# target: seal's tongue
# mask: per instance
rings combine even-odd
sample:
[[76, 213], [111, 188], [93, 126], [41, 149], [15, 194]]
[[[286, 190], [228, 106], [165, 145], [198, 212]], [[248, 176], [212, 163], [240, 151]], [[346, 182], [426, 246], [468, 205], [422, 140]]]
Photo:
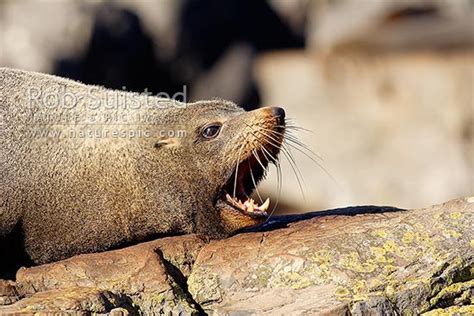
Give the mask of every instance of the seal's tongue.
[[265, 202], [261, 205], [256, 204], [254, 200], [250, 198], [243, 202], [235, 197], [233, 198], [228, 194], [226, 194], [226, 200], [232, 205], [237, 208], [245, 214], [252, 216], [259, 216], [257, 217], [263, 216], [267, 216], [266, 212], [270, 204], [270, 200], [268, 197]]

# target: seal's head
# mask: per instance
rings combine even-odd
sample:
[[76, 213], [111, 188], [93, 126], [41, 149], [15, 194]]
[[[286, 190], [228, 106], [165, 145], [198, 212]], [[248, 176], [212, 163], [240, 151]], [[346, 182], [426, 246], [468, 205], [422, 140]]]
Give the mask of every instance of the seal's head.
[[[268, 217], [269, 199], [259, 205], [250, 198], [257, 185], [265, 176], [269, 163], [276, 163], [285, 132], [285, 113], [283, 109], [278, 107], [267, 107], [248, 112], [229, 102], [220, 100], [193, 103], [188, 105], [180, 117], [182, 122], [187, 128], [187, 137], [169, 142], [177, 142], [186, 149], [186, 163], [188, 168], [194, 166], [195, 170], [192, 181], [198, 187], [191, 191], [198, 193], [197, 199], [202, 206], [197, 206], [196, 231], [212, 235], [228, 234], [240, 229], [257, 225], [265, 221]], [[205, 226], [204, 230], [199, 228]]]

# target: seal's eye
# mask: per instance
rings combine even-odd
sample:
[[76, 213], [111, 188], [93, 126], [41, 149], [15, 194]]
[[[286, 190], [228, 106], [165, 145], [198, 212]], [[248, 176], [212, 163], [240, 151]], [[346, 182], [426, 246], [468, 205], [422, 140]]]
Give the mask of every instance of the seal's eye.
[[211, 123], [213, 124], [206, 125], [202, 130], [201, 134], [204, 138], [209, 139], [211, 139], [217, 137], [219, 133], [221, 126], [221, 124], [219, 123]]

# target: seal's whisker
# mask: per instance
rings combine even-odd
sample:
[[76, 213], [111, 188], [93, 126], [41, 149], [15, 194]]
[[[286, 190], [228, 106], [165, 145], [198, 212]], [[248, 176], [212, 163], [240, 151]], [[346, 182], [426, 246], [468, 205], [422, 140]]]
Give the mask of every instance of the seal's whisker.
[[257, 161], [265, 172], [266, 168], [261, 161], [259, 157], [258, 152], [254, 149], [251, 151], [254, 153], [254, 157], [255, 157]]
[[[300, 170], [297, 165], [293, 157], [292, 156], [282, 144], [281, 149], [281, 151], [287, 159], [288, 160], [291, 167], [299, 185], [301, 193], [302, 193], [303, 199], [305, 199], [304, 188], [304, 182], [303, 177]], [[267, 138], [267, 142], [271, 145], [277, 147], [273, 143], [269, 142]], [[263, 134], [262, 134], [262, 135], [266, 136]]]
[[292, 143], [287, 143], [288, 146], [295, 149], [303, 154], [311, 160], [328, 176], [337, 184], [338, 184], [337, 182], [330, 172], [323, 166], [321, 162], [320, 162], [316, 159], [300, 148], [291, 144]]
[[[285, 133], [283, 140], [287, 142], [286, 143], [287, 146], [295, 149], [303, 154], [311, 160], [333, 181], [339, 186], [339, 184], [329, 171], [322, 165], [323, 160], [320, 156], [315, 153], [305, 145], [299, 141], [298, 142], [294, 141], [292, 141]], [[263, 129], [273, 133], [279, 133], [276, 131], [271, 130], [269, 129]], [[282, 148], [285, 148], [285, 144], [282, 144]], [[296, 166], [296, 163], [294, 159], [293, 159], [294, 162]], [[297, 147], [298, 144], [301, 148]], [[309, 155], [312, 154], [313, 156]], [[320, 161], [317, 160], [319, 159]]]
[[310, 154], [316, 159], [320, 160], [321, 162], [325, 160], [319, 155], [313, 151], [303, 143], [296, 139], [292, 139], [291, 137], [288, 137], [284, 140], [286, 140], [292, 144], [294, 148], [295, 147], [298, 146], [302, 148], [302, 149], [306, 151]]
[[[277, 148], [279, 148], [278, 144], [280, 144], [280, 142], [279, 140], [274, 138], [272, 134], [269, 135], [261, 130], [266, 130], [264, 129], [260, 129], [255, 131], [261, 134], [266, 137], [266, 140], [270, 139], [276, 143], [269, 142], [269, 143]], [[275, 131], [269, 130], [270, 134], [271, 133]]]
[[291, 153], [286, 147], [282, 146], [282, 151], [289, 162], [290, 165], [293, 170], [293, 171], [298, 182], [303, 199], [304, 201], [305, 199], [304, 188], [304, 179], [302, 174], [294, 158]]
[[263, 152], [263, 146], [262, 148], [262, 153], [267, 162], [267, 163], [271, 163], [273, 161], [269, 159], [266, 154], [264, 150]]
[[[295, 168], [299, 171], [300, 177], [304, 183], [304, 181], [295, 159], [291, 153], [292, 152], [288, 153], [290, 148], [293, 148], [300, 152], [307, 157], [312, 161], [333, 181], [339, 186], [338, 182], [336, 180], [328, 170], [322, 165], [323, 161], [322, 157], [317, 154], [303, 143], [294, 135], [285, 129], [285, 134], [268, 128], [260, 127], [258, 131], [256, 131], [266, 136], [267, 136], [267, 142], [274, 147], [279, 147], [268, 140], [269, 138], [278, 143], [278, 140], [271, 136], [276, 135], [283, 137], [283, 143], [281, 144], [281, 148], [284, 153], [286, 158], [288, 159], [296, 177], [296, 172]], [[270, 133], [270, 136], [266, 133], [262, 132], [262, 130], [266, 131]], [[300, 186], [303, 196], [304, 198], [304, 194], [300, 184]], [[297, 176], [298, 183], [300, 182]], [[306, 129], [300, 128], [304, 130]], [[286, 150], [287, 154], [285, 154]]]
[[[268, 139], [275, 140], [277, 143], [278, 141], [268, 135], [264, 133], [260, 130], [254, 129], [255, 132], [259, 133], [264, 136], [266, 143], [278, 149], [284, 149], [282, 148], [271, 141]], [[262, 149], [264, 149], [268, 152], [261, 141], [259, 141], [257, 135], [251, 132], [256, 138], [258, 142], [262, 144]], [[274, 157], [270, 155], [273, 161], [271, 162], [274, 162], [278, 160]], [[282, 142], [281, 147], [283, 147], [283, 143]]]
[[270, 162], [274, 164], [279, 161], [278, 160], [278, 159], [273, 156], [269, 151], [268, 149], [263, 146], [260, 148], [262, 149], [262, 153], [264, 153], [268, 154], [271, 159], [271, 160], [266, 159]]
[[290, 134], [289, 132], [283, 133], [266, 128], [261, 128], [264, 130], [283, 137], [283, 139], [292, 143], [297, 146], [299, 146], [303, 149], [307, 151], [315, 157], [313, 158], [323, 161], [323, 158], [312, 150], [306, 145], [302, 142], [294, 135]]
[[[248, 161], [249, 169], [251, 177], [252, 182], [254, 186], [256, 193], [259, 199], [261, 204], [263, 204], [263, 200], [258, 190], [256, 181], [255, 180], [252, 170], [252, 168], [250, 164], [250, 161]], [[253, 150], [252, 149], [252, 153], [255, 158], [255, 154]]]
[[[260, 127], [258, 128], [249, 125], [245, 123], [251, 130], [250, 132], [255, 138], [258, 143], [262, 145], [261, 151], [267, 161], [268, 162], [272, 162], [275, 166], [277, 173], [277, 185], [278, 195], [277, 200], [273, 207], [267, 220], [272, 216], [276, 209], [278, 205], [281, 194], [282, 186], [282, 174], [281, 167], [280, 163], [264, 145], [269, 145], [281, 151], [285, 156], [288, 160], [298, 182], [304, 200], [305, 198], [303, 186], [303, 177], [290, 150], [285, 145], [282, 141], [286, 138], [284, 134], [277, 131]], [[262, 135], [265, 143], [261, 141], [256, 133]], [[283, 139], [280, 141], [275, 137], [280, 137]], [[256, 153], [253, 150], [252, 152], [257, 159]], [[268, 130], [268, 133], [263, 132]]]
[[[303, 186], [304, 188], [304, 179], [300, 170], [291, 152], [287, 149], [283, 143], [281, 145], [281, 150], [289, 162], [290, 165], [293, 171], [298, 182], [303, 199], [305, 200], [305, 196]], [[261, 130], [257, 130], [257, 132], [264, 136], [268, 144], [277, 148], [280, 148], [280, 146], [277, 146], [274, 142], [273, 144], [272, 140], [277, 141], [276, 139], [265, 133]]]
[[310, 133], [314, 133], [314, 131], [308, 129], [295, 125], [288, 124], [288, 125], [281, 126], [279, 125], [275, 127], [284, 127], [289, 130], [294, 130], [306, 132]]
[[277, 172], [277, 188], [278, 194], [277, 199], [271, 212], [267, 220], [269, 219], [274, 212], [279, 202], [280, 197], [281, 193], [282, 183], [282, 177], [281, 166], [278, 160], [275, 159], [269, 152], [265, 147], [262, 147], [262, 154], [266, 157], [267, 161], [270, 161], [266, 155], [268, 154], [271, 157]]
[[[250, 132], [254, 137], [257, 142], [263, 147], [266, 145], [261, 141], [259, 139], [258, 135], [257, 135], [251, 131], [256, 131], [255, 128], [248, 124], [244, 122], [244, 124], [248, 126], [251, 130]], [[257, 160], [261, 165], [264, 170], [266, 170], [266, 169], [262, 163], [257, 158]], [[272, 162], [265, 156], [266, 160], [267, 164], [268, 163]]]
[[285, 125], [277, 125], [274, 127], [278, 128], [282, 128], [295, 130], [308, 132], [310, 133], [314, 133], [313, 131], [309, 130], [297, 125], [293, 125], [291, 124], [285, 123]]
[[242, 150], [245, 144], [245, 142], [243, 142], [240, 148], [239, 153], [237, 159], [235, 171], [234, 181], [233, 194], [233, 198], [237, 197], [236, 196], [237, 182], [238, 176], [238, 172]]
[[320, 155], [315, 152], [300, 140], [297, 136], [290, 133], [290, 132], [286, 135], [285, 139], [289, 141], [290, 141], [296, 145], [297, 145], [308, 151], [310, 153], [315, 157], [321, 160], [323, 160], [323, 159]]
[[288, 140], [290, 140], [304, 148], [309, 151], [316, 156], [322, 159], [319, 155], [312, 150], [295, 135], [290, 132], [292, 131], [287, 131], [286, 135], [285, 133], [285, 138]]
[[279, 127], [284, 127], [288, 129], [290, 129], [307, 132], [312, 133], [314, 133], [314, 131], [303, 127], [297, 124], [294, 119], [290, 118], [285, 118], [285, 125], [283, 126], [276, 126]]
[[318, 159], [321, 160], [323, 159], [306, 147], [302, 146], [301, 144], [297, 144], [293, 142], [292, 143], [290, 139], [284, 139], [288, 142], [286, 144], [291, 147], [301, 152], [302, 153], [317, 164], [319, 165]]
[[266, 221], [266, 222], [271, 218], [275, 211], [278, 205], [281, 194], [282, 184], [282, 175], [280, 163], [278, 162], [279, 163], [275, 165], [275, 167], [277, 171], [277, 190], [278, 192], [277, 199]]

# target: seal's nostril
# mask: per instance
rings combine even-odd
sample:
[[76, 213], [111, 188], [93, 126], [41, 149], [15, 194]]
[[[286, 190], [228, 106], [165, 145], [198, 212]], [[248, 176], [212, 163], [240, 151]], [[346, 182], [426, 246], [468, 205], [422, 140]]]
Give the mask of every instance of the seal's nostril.
[[285, 114], [285, 112], [283, 108], [277, 107], [272, 107], [272, 114], [276, 117], [277, 117], [279, 124], [284, 124]]

